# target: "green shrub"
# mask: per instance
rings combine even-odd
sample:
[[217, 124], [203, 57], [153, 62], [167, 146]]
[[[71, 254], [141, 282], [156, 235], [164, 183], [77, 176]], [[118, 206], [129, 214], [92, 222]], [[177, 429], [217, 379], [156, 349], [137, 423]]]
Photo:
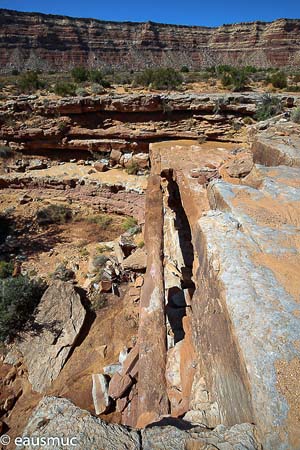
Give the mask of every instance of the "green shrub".
[[84, 67], [74, 67], [71, 72], [71, 75], [75, 82], [79, 83], [87, 81], [89, 77], [89, 71]]
[[18, 76], [20, 72], [19, 71], [18, 69], [12, 69], [11, 74], [13, 76]]
[[257, 106], [257, 108], [255, 116], [256, 120], [261, 121], [266, 120], [282, 112], [282, 103], [280, 99], [269, 94], [263, 94]]
[[5, 262], [7, 261], [0, 261], [0, 279], [4, 279], [9, 277], [12, 276], [14, 268], [14, 264], [13, 261]]
[[89, 80], [92, 82], [96, 83], [101, 84], [103, 79], [103, 75], [101, 71], [100, 70], [92, 69], [91, 69], [89, 73]]
[[236, 68], [229, 66], [219, 66], [219, 71], [220, 75], [219, 77], [223, 86], [226, 87], [230, 87], [234, 91], [241, 91], [245, 89], [249, 80], [248, 76], [249, 72], [244, 68]]
[[189, 66], [184, 65], [183, 67], [182, 65], [181, 72], [184, 73], [188, 73], [190, 71], [188, 67]]
[[102, 214], [94, 216], [87, 218], [88, 222], [97, 224], [100, 228], [104, 230], [108, 228], [112, 223], [113, 220], [111, 216], [105, 214]]
[[286, 90], [289, 92], [300, 92], [300, 86], [296, 85], [290, 85]]
[[74, 96], [76, 93], [76, 85], [72, 83], [60, 81], [58, 82], [57, 82], [54, 88], [55, 95], [56, 94], [60, 96]]
[[30, 71], [23, 73], [18, 81], [18, 85], [22, 92], [32, 92], [37, 90], [38, 89], [45, 87], [45, 83], [40, 80], [36, 71]]
[[76, 90], [76, 94], [77, 96], [81, 96], [83, 97], [88, 95], [88, 92], [86, 91], [87, 90], [81, 87], [78, 87]]
[[291, 115], [291, 120], [296, 123], [300, 124], [300, 107], [296, 107], [298, 108], [293, 109]]
[[93, 266], [97, 269], [98, 269], [104, 266], [108, 260], [108, 257], [104, 256], [106, 255], [99, 255], [95, 256], [93, 260]]
[[135, 83], [140, 86], [151, 87], [158, 90], [165, 89], [173, 89], [178, 87], [182, 83], [183, 79], [180, 73], [172, 68], [160, 68], [156, 69], [147, 69], [141, 73], [136, 75], [135, 79]]
[[44, 208], [37, 211], [36, 215], [36, 219], [39, 225], [60, 224], [65, 223], [72, 218], [72, 213], [71, 209], [63, 205], [54, 204]]
[[287, 87], [287, 76], [284, 72], [280, 71], [278, 72], [276, 72], [270, 76], [270, 81], [275, 88], [283, 89]]
[[6, 146], [0, 146], [0, 158], [7, 159], [5, 158], [10, 158], [12, 157], [14, 153], [12, 149], [10, 147]]
[[293, 75], [293, 82], [296, 83], [300, 83], [300, 73], [297, 73]]
[[95, 94], [96, 95], [104, 93], [105, 91], [104, 87], [100, 84], [95, 83], [91, 85], [91, 90], [92, 94]]
[[127, 231], [132, 228], [136, 226], [137, 224], [137, 220], [133, 217], [127, 217], [124, 221], [122, 225], [123, 230], [126, 231]]
[[42, 296], [45, 289], [45, 285], [41, 281], [31, 280], [26, 276], [20, 276], [15, 278], [10, 277], [0, 281], [0, 341], [4, 341], [8, 338], [14, 337], [23, 327], [32, 315]]

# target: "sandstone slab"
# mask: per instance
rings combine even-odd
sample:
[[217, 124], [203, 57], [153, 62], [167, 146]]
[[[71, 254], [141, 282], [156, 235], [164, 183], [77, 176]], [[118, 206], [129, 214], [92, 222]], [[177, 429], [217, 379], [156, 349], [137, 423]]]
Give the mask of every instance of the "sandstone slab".
[[21, 339], [17, 346], [23, 357], [28, 370], [28, 377], [34, 390], [38, 392], [45, 392], [57, 377], [62, 369], [73, 347], [85, 320], [86, 312], [81, 302], [79, 294], [75, 290], [72, 284], [60, 281], [55, 281], [45, 292], [40, 302], [34, 324], [33, 331], [22, 335]]

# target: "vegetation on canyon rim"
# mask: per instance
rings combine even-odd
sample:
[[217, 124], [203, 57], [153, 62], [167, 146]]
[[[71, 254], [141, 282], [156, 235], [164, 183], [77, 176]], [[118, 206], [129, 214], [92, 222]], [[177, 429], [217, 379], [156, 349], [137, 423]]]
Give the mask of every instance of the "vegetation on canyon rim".
[[0, 82], [2, 88], [9, 85], [18, 93], [33, 93], [40, 89], [61, 96], [73, 96], [98, 95], [104, 93], [106, 89], [113, 89], [113, 85], [121, 85], [131, 87], [142, 87], [155, 90], [183, 90], [191, 83], [207, 82], [211, 87], [219, 83], [220, 88], [232, 91], [252, 90], [254, 83], [259, 83], [270, 90], [284, 90], [294, 92], [300, 91], [300, 72], [295, 69], [282, 70], [274, 68], [263, 69], [252, 66], [236, 67], [228, 65], [215, 66], [200, 68], [196, 70], [190, 70], [188, 66], [183, 66], [180, 71], [166, 67], [149, 68], [142, 71], [126, 71], [90, 69], [83, 67], [75, 67], [68, 73], [43, 73], [39, 71], [29, 71], [20, 73], [14, 69], [10, 75], [2, 76]]

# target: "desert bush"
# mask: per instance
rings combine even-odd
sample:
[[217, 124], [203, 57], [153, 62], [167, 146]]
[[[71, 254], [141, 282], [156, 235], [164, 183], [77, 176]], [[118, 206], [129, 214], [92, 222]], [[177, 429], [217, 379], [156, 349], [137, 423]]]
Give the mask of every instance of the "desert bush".
[[170, 68], [160, 68], [156, 69], [147, 69], [141, 73], [137, 74], [135, 78], [135, 83], [140, 86], [151, 87], [158, 90], [165, 89], [174, 89], [178, 87], [182, 83], [183, 79], [180, 73], [175, 70], [176, 69]]
[[0, 261], [0, 279], [4, 279], [9, 277], [12, 276], [14, 268], [14, 264], [13, 261], [7, 261], [9, 262], [4, 261]]
[[36, 215], [36, 219], [39, 225], [60, 224], [68, 222], [72, 217], [72, 213], [71, 209], [63, 205], [53, 204], [55, 205], [50, 205], [44, 208], [37, 211]]
[[300, 92], [300, 86], [296, 85], [290, 85], [286, 90], [290, 92]]
[[293, 82], [296, 83], [300, 83], [300, 73], [295, 73], [292, 78]]
[[291, 120], [296, 123], [300, 124], [300, 107], [296, 107], [298, 108], [293, 109], [291, 113]]
[[104, 93], [105, 91], [104, 87], [100, 84], [95, 83], [93, 84], [92, 84], [90, 89], [91, 89], [92, 94], [95, 94], [96, 95]]
[[281, 89], [283, 89], [287, 87], [287, 76], [283, 71], [279, 71], [272, 74], [269, 79], [273, 86], [273, 87]]
[[45, 83], [40, 80], [37, 72], [35, 71], [29, 71], [20, 75], [20, 77], [18, 81], [18, 86], [22, 92], [32, 92], [37, 90], [38, 89], [45, 87]]
[[55, 95], [56, 94], [60, 96], [72, 96], [76, 94], [76, 85], [72, 83], [62, 81], [58, 81], [60, 82], [57, 82], [54, 88]]
[[0, 158], [7, 159], [12, 157], [14, 153], [12, 149], [10, 147], [6, 146], [0, 146]]
[[91, 69], [89, 73], [89, 79], [90, 81], [95, 83], [102, 84], [102, 81], [104, 77], [102, 72], [100, 71], [101, 70]]
[[104, 230], [108, 228], [112, 223], [113, 220], [111, 216], [105, 214], [101, 214], [99, 215], [88, 217], [88, 222], [97, 224], [100, 228]]
[[12, 69], [11, 74], [13, 76], [18, 76], [20, 72], [19, 71], [18, 69]]
[[263, 94], [257, 106], [255, 117], [256, 120], [261, 121], [266, 120], [282, 112], [282, 103], [280, 99], [269, 94]]
[[97, 269], [101, 268], [105, 265], [108, 260], [108, 258], [104, 255], [100, 254], [100, 255], [95, 256], [93, 260], [93, 266]]
[[73, 79], [76, 83], [79, 83], [87, 81], [89, 77], [89, 71], [84, 67], [74, 67], [71, 72], [71, 75]]
[[180, 71], [183, 73], [188, 73], [190, 71], [188, 66], [184, 65], [185, 66], [182, 66]]
[[87, 93], [86, 89], [82, 88], [83, 87], [78, 87], [75, 92], [76, 92], [77, 97], [78, 96], [82, 96], [83, 97], [88, 95], [88, 91]]
[[26, 276], [20, 276], [15, 278], [9, 277], [0, 281], [0, 341], [4, 341], [8, 338], [14, 337], [23, 327], [32, 315], [42, 296], [45, 290], [45, 286], [41, 281], [28, 279], [30, 278]]
[[230, 87], [234, 91], [241, 91], [245, 89], [249, 80], [249, 71], [246, 70], [246, 68], [237, 68], [229, 66], [219, 66], [218, 71], [222, 85], [225, 87]]
[[133, 228], [137, 226], [137, 220], [133, 217], [127, 217], [124, 221], [122, 225], [123, 230], [126, 231], [131, 230], [129, 229]]

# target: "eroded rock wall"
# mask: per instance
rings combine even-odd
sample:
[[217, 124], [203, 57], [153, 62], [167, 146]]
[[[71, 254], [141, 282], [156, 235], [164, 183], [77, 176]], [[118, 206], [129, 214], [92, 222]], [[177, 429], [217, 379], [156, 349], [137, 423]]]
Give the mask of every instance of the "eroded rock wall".
[[141, 68], [160, 65], [180, 67], [185, 64], [195, 67], [223, 64], [251, 64], [259, 66], [283, 66], [299, 62], [299, 38], [300, 22], [296, 19], [280, 19], [270, 23], [258, 22], [224, 25], [216, 28], [159, 24], [155, 23], [106, 22], [93, 19], [82, 19], [34, 13], [25, 13], [1, 9], [1, 55], [0, 60], [2, 70], [31, 68], [65, 70], [71, 67], [86, 64], [92, 67]]

